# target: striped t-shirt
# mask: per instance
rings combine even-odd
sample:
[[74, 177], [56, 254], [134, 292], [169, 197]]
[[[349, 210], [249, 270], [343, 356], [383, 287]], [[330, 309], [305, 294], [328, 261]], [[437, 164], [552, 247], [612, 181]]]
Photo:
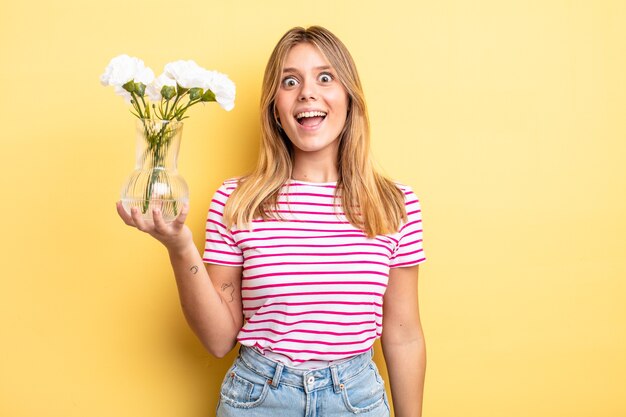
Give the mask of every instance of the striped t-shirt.
[[388, 282], [390, 268], [417, 265], [425, 260], [422, 244], [422, 226], [420, 204], [410, 187], [397, 185], [404, 192], [408, 221], [402, 225], [398, 233], [370, 238], [348, 222], [341, 209], [340, 200], [334, 198], [336, 183], [311, 183], [290, 180], [281, 190], [277, 209], [280, 219], [254, 220], [250, 229], [226, 228], [222, 217], [225, 204], [237, 184], [237, 180], [227, 180], [216, 192], [210, 206], [206, 229], [206, 244], [203, 259], [208, 263], [243, 267], [241, 287], [245, 323], [236, 338], [241, 344], [284, 356], [287, 365], [296, 365], [311, 361], [331, 361], [340, 360], [369, 350], [382, 331], [383, 296]]

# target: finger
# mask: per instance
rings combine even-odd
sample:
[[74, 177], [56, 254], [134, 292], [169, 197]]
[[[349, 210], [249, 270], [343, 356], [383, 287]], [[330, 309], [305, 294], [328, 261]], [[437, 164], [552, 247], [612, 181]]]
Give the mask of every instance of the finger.
[[161, 234], [163, 234], [167, 232], [167, 224], [163, 218], [161, 210], [158, 208], [153, 208], [152, 211], [152, 216], [155, 228], [155, 231]]
[[120, 200], [116, 202], [116, 207], [118, 214], [124, 222], [126, 225], [135, 227], [135, 225], [130, 215], [124, 208]]
[[140, 230], [146, 232], [148, 231], [148, 226], [146, 222], [142, 217], [141, 213], [137, 207], [132, 207], [131, 210], [131, 215], [133, 222], [134, 220], [135, 227], [136, 227]]
[[188, 203], [184, 203], [180, 213], [179, 214], [174, 220], [173, 223], [173, 228], [178, 231], [183, 227], [189, 212], [189, 205]]

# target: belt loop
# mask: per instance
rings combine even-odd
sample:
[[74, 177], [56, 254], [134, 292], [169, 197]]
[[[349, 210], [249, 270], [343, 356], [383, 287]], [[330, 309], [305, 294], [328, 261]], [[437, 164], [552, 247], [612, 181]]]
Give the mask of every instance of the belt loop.
[[336, 393], [340, 393], [341, 389], [341, 383], [338, 374], [337, 365], [331, 365], [330, 367], [333, 384], [334, 392]]
[[271, 381], [270, 380], [271, 386], [274, 389], [278, 388], [284, 366], [282, 363], [278, 363]]

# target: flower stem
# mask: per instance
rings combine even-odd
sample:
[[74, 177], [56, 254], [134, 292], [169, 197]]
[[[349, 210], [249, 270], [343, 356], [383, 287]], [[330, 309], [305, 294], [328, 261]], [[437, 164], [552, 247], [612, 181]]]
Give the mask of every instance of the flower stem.
[[143, 96], [140, 96], [142, 102], [145, 110], [146, 112], [146, 118], [150, 119], [151, 118], [150, 113], [150, 107], [146, 105], [146, 103]]
[[165, 113], [163, 114], [167, 115], [169, 108], [169, 106], [171, 98], [167, 100], [166, 103]]
[[[180, 95], [177, 95], [171, 110], [171, 112], [175, 112], [172, 114], [176, 115], [175, 114], [176, 107], [180, 99], [187, 94], [189, 94], [186, 92]], [[165, 120], [171, 120], [173, 115], [170, 115], [170, 114], [166, 112], [166, 115]]]
[[184, 114], [187, 109], [193, 105], [196, 104], [201, 101], [201, 98], [194, 100], [190, 100], [186, 106], [181, 108], [174, 114], [174, 118], [176, 118], [180, 121], [182, 119], [180, 119]]
[[[131, 94], [133, 105], [143, 120], [145, 118], [143, 112], [141, 111], [141, 107], [138, 102], [137, 97], [134, 92], [129, 93]], [[145, 102], [144, 105], [145, 107]]]

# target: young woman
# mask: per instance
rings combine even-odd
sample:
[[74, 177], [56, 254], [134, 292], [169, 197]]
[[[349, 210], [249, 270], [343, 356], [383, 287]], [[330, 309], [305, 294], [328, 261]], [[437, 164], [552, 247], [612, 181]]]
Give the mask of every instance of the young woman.
[[172, 223], [165, 223], [158, 211], [153, 212], [154, 222], [146, 222], [135, 209], [128, 215], [118, 202], [118, 211], [125, 223], [153, 236], [168, 248], [185, 317], [210, 354], [223, 358], [239, 341], [242, 349], [222, 383], [217, 416], [345, 416], [355, 414], [366, 416], [389, 416], [389, 407], [383, 382], [372, 360], [372, 344], [381, 337], [396, 417], [420, 416], [425, 368], [425, 347], [418, 309], [418, 265], [424, 261], [420, 204], [411, 189], [386, 179], [372, 168], [369, 151], [369, 124], [363, 92], [353, 59], [342, 42], [324, 27], [291, 28], [277, 44], [266, 67], [261, 100], [262, 133], [259, 160], [254, 172], [241, 178], [225, 181], [213, 198], [207, 222], [205, 251], [202, 257], [193, 243], [191, 231], [184, 224], [187, 208]]

